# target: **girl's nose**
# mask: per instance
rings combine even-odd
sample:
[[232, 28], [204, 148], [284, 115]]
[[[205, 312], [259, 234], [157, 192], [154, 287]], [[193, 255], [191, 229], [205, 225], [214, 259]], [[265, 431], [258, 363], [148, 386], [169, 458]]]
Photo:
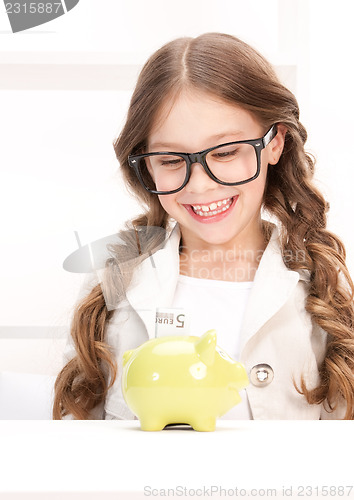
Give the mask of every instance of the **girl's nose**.
[[217, 183], [212, 179], [208, 175], [200, 163], [192, 163], [191, 166], [191, 172], [189, 180], [185, 188], [189, 192], [204, 192], [209, 189], [213, 188]]

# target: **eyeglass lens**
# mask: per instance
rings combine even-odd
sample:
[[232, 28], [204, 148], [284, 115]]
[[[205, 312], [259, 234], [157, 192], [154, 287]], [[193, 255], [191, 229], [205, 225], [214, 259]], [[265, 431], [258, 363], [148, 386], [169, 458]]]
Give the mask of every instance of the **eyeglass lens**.
[[[249, 144], [232, 144], [227, 146], [222, 146], [212, 150], [206, 156], [206, 162], [213, 175], [220, 181], [232, 183], [241, 182], [251, 178], [257, 173], [257, 157], [256, 152], [253, 146]], [[146, 169], [153, 173], [156, 183], [151, 179], [146, 187], [150, 189], [161, 191], [171, 191], [179, 188], [183, 183], [186, 177], [187, 171], [187, 164], [183, 157], [175, 155], [162, 154], [164, 155], [152, 155], [141, 159], [139, 167], [144, 179], [151, 178], [151, 176], [146, 175]]]

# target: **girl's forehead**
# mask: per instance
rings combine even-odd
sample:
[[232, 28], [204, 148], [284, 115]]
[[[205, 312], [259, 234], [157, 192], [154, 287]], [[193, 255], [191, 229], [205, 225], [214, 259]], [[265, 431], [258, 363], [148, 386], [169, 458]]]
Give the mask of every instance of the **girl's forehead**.
[[260, 125], [252, 113], [235, 103], [227, 102], [214, 95], [200, 92], [194, 92], [188, 91], [170, 99], [166, 99], [163, 105], [159, 110], [152, 125], [148, 139], [149, 147], [155, 148], [170, 145], [176, 145], [200, 144], [204, 141], [219, 140], [226, 136], [235, 136], [230, 141], [252, 138], [252, 135], [257, 134], [261, 129]]
[[186, 120], [192, 118], [198, 119], [199, 116], [213, 116], [217, 117], [223, 115], [228, 115], [231, 119], [235, 119], [239, 115], [251, 114], [236, 103], [231, 103], [221, 99], [219, 96], [209, 93], [198, 91], [183, 91], [175, 96], [166, 98], [161, 105], [156, 115], [155, 122], [155, 127], [163, 125], [175, 119], [180, 119], [181, 115]]

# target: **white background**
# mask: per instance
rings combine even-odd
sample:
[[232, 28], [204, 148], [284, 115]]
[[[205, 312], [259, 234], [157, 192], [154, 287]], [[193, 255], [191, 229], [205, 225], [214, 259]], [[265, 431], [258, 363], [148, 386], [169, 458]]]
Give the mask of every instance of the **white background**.
[[307, 148], [318, 158], [316, 179], [331, 205], [328, 227], [341, 237], [346, 246], [348, 267], [354, 272], [354, 238], [352, 228], [354, 164], [352, 153], [353, 80], [352, 63], [354, 5], [350, 0], [334, 2], [315, 0], [218, 0], [181, 0], [174, 2], [159, 0], [120, 2], [113, 0], [82, 0], [73, 10], [50, 23], [13, 35], [4, 9], [0, 8], [0, 170], [1, 249], [0, 368], [37, 372], [57, 373], [61, 339], [57, 338], [55, 350], [43, 366], [33, 354], [33, 348], [43, 353], [48, 348], [36, 336], [59, 337], [68, 332], [73, 303], [85, 275], [65, 272], [61, 263], [77, 246], [74, 231], [78, 231], [82, 244], [115, 233], [124, 221], [141, 212], [138, 204], [129, 197], [120, 179], [112, 144], [123, 123], [136, 76], [147, 57], [165, 42], [180, 36], [196, 36], [207, 31], [222, 31], [238, 36], [255, 47], [274, 64], [285, 84], [293, 90], [300, 104], [301, 118], [309, 133]]
[[[63, 260], [78, 247], [73, 231], [78, 231], [82, 244], [116, 232], [124, 221], [140, 212], [138, 205], [128, 196], [120, 180], [112, 143], [122, 126], [136, 75], [147, 57], [162, 44], [176, 37], [186, 35], [196, 36], [207, 31], [222, 31], [238, 36], [262, 52], [276, 67], [284, 81], [296, 93], [301, 109], [301, 118], [309, 133], [308, 149], [318, 157], [316, 180], [330, 202], [329, 228], [341, 237], [347, 248], [348, 266], [352, 274], [354, 270], [354, 238], [352, 229], [354, 164], [352, 152], [353, 82], [352, 66], [354, 39], [353, 31], [354, 5], [353, 1], [303, 0], [180, 0], [173, 2], [162, 0], [82, 0], [69, 14], [23, 33], [12, 34], [2, 2], [0, 6], [0, 208], [1, 212], [0, 317], [0, 370], [54, 374], [59, 370], [64, 339], [59, 336], [68, 333], [72, 306], [84, 277], [66, 272], [62, 267]], [[82, 435], [73, 430], [72, 452], [63, 444], [62, 460], [57, 468], [51, 457], [59, 456], [57, 447], [52, 445], [44, 425], [41, 438], [47, 447], [38, 448], [41, 439], [34, 438], [28, 454], [32, 469], [20, 460], [27, 434], [23, 427], [17, 427], [12, 437], [11, 426], [5, 427], [4, 460], [16, 473], [14, 484], [23, 476], [30, 477], [56, 478], [47, 489], [59, 487], [58, 478], [79, 478], [77, 452], [89, 458], [90, 466], [108, 465], [119, 473], [114, 461], [115, 454], [126, 457], [125, 450], [134, 451], [134, 447], [111, 444], [112, 457], [101, 453], [99, 433], [95, 450], [86, 433]], [[301, 462], [308, 457], [317, 465], [315, 453], [327, 458], [328, 471], [312, 467], [297, 475], [300, 484], [308, 477], [320, 486], [331, 480], [329, 443], [345, 443], [345, 433], [331, 437], [327, 428], [318, 444], [294, 455], [291, 439], [296, 443], [307, 443], [300, 423], [294, 426], [288, 440], [285, 434], [273, 444], [285, 447], [280, 454], [272, 453], [272, 443], [266, 446], [248, 441], [251, 434], [243, 434], [246, 449], [254, 454], [249, 463], [249, 476], [242, 474], [242, 484], [261, 478], [264, 464], [286, 483], [282, 469], [293, 474], [296, 469], [294, 456]], [[230, 449], [219, 443], [209, 449], [214, 458], [236, 456], [240, 442], [236, 440]], [[336, 448], [335, 472], [348, 470], [339, 463], [347, 458]], [[86, 477], [98, 478], [103, 490], [108, 487], [103, 475], [86, 475], [80, 484], [86, 485]], [[190, 449], [198, 464], [199, 446]], [[181, 454], [180, 471], [185, 462]], [[235, 464], [235, 478], [239, 471]]]

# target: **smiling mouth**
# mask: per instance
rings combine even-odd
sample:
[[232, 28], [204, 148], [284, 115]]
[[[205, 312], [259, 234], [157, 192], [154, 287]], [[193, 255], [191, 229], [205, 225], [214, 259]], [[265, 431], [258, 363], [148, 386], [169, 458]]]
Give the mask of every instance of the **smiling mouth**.
[[214, 202], [210, 203], [212, 204], [190, 205], [194, 213], [200, 216], [205, 217], [209, 217], [220, 214], [224, 212], [229, 209], [232, 204], [234, 197], [230, 197], [232, 198], [228, 198]]

